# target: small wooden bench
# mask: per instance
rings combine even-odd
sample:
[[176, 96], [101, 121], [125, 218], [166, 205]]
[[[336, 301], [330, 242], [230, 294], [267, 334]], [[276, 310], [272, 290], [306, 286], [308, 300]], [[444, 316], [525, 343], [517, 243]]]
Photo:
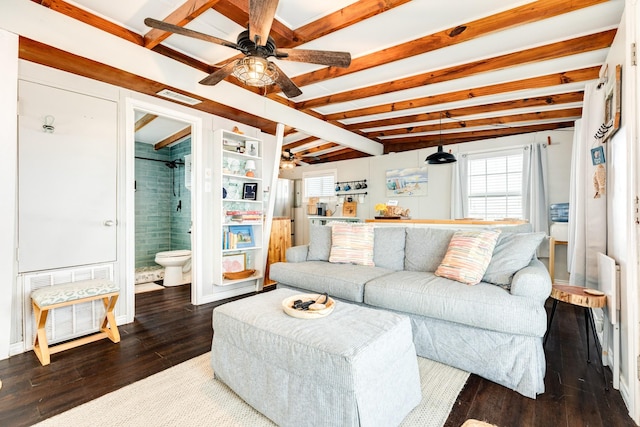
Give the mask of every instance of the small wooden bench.
[[[56, 353], [101, 339], [108, 338], [115, 343], [120, 342], [120, 335], [115, 321], [114, 310], [119, 294], [119, 289], [116, 284], [109, 280], [98, 279], [68, 283], [37, 289], [31, 293], [32, 303], [37, 329], [33, 350], [43, 366], [50, 364], [50, 355]], [[53, 309], [91, 301], [102, 299], [105, 310], [105, 315], [98, 332], [49, 347], [46, 334], [46, 322], [49, 311]]]

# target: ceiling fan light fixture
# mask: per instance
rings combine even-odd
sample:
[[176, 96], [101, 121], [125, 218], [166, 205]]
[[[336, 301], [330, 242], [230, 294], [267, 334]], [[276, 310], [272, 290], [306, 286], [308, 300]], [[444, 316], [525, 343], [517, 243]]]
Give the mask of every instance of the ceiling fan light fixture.
[[438, 151], [429, 155], [425, 160], [425, 163], [430, 164], [441, 164], [452, 163], [457, 161], [454, 155], [448, 152], [443, 151], [443, 145], [438, 145]]
[[290, 160], [285, 160], [283, 159], [280, 164], [281, 169], [291, 169], [295, 168], [296, 165], [294, 161]]
[[273, 64], [266, 59], [259, 56], [247, 56], [237, 61], [232, 74], [245, 84], [249, 86], [260, 87], [269, 86], [274, 84], [278, 77], [278, 72]]

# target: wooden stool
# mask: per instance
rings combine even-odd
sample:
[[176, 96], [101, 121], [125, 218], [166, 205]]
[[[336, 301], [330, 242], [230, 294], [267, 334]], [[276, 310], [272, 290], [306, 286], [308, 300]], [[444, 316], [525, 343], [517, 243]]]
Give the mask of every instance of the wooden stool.
[[602, 351], [596, 332], [595, 325], [591, 308], [603, 308], [606, 304], [606, 295], [595, 295], [585, 292], [588, 288], [578, 286], [554, 284], [552, 286], [551, 296], [554, 300], [546, 334], [544, 339], [543, 346], [547, 345], [546, 344], [558, 301], [562, 301], [577, 306], [584, 307], [586, 329], [587, 351], [587, 363], [590, 363], [589, 334], [589, 325], [591, 328], [596, 347], [600, 353], [598, 358], [601, 363], [603, 377], [605, 385], [605, 390], [609, 389], [604, 370], [604, 366], [601, 359]]
[[[114, 310], [119, 294], [119, 288], [112, 282], [108, 280], [94, 279], [63, 284], [37, 289], [31, 293], [32, 303], [37, 329], [33, 350], [43, 366], [50, 364], [50, 355], [59, 352], [108, 337], [114, 344], [120, 342], [120, 335], [115, 321]], [[99, 332], [49, 347], [46, 334], [46, 322], [49, 311], [56, 308], [92, 301], [102, 298], [105, 310], [105, 316], [101, 324]]]

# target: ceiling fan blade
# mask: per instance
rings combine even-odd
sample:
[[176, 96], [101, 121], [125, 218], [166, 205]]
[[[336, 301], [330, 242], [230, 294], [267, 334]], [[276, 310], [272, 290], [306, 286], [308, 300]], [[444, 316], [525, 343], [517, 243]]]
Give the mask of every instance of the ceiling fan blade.
[[329, 51], [319, 50], [291, 49], [284, 49], [277, 49], [275, 57], [279, 59], [300, 62], [310, 63], [347, 68], [351, 62], [351, 57], [350, 53], [346, 52]]
[[218, 83], [224, 79], [233, 72], [235, 64], [237, 63], [237, 60], [229, 63], [212, 73], [208, 76], [201, 80], [199, 83], [205, 85], [214, 85]]
[[292, 98], [298, 96], [302, 94], [302, 92], [280, 68], [275, 63], [271, 62], [276, 69], [278, 73], [278, 77], [275, 82], [282, 90], [288, 98]]
[[249, 33], [251, 41], [258, 45], [262, 46], [266, 45], [279, 1], [280, 0], [249, 0]]
[[244, 52], [242, 48], [236, 44], [214, 36], [209, 35], [175, 25], [151, 18], [147, 18], [143, 21], [147, 26], [161, 30], [170, 32], [210, 42], [235, 49]]

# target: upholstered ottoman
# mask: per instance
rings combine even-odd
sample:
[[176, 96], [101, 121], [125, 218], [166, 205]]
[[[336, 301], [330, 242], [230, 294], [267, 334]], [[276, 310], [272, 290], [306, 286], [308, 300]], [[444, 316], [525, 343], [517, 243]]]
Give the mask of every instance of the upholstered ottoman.
[[248, 403], [276, 423], [283, 426], [397, 426], [421, 400], [420, 382], [416, 356], [409, 319], [403, 316], [337, 301], [334, 311], [326, 317], [315, 319], [302, 319], [291, 317], [284, 313], [281, 304], [284, 299], [299, 292], [286, 289], [280, 289], [215, 307], [213, 313], [213, 337], [211, 363], [216, 378], [226, 384]]

